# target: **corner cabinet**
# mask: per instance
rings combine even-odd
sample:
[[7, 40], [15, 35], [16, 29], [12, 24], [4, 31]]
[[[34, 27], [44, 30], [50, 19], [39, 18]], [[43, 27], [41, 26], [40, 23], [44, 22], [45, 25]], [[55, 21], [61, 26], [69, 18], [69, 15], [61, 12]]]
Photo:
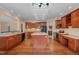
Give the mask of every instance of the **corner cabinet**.
[[71, 17], [72, 21], [71, 19], [72, 28], [79, 28], [79, 9], [75, 10], [75, 11], [71, 13]]

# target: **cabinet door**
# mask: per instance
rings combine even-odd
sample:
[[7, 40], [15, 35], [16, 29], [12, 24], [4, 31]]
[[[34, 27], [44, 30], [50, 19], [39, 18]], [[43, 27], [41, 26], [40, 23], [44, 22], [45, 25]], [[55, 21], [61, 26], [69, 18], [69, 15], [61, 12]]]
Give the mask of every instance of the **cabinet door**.
[[64, 18], [61, 18], [61, 24], [62, 28], [67, 28], [66, 19], [66, 17], [62, 17]]
[[69, 48], [74, 51], [76, 51], [76, 40], [74, 39], [69, 39], [68, 44], [68, 48]]
[[10, 36], [8, 39], [8, 44], [7, 49], [8, 49], [14, 46], [14, 45], [16, 41], [15, 42], [14, 37]]
[[78, 53], [79, 51], [79, 40], [77, 40], [76, 43], [76, 49]]
[[64, 45], [65, 40], [64, 42], [63, 34], [62, 36], [60, 33], [59, 38], [59, 40], [62, 45]]
[[0, 51], [3, 51], [7, 49], [6, 46], [7, 48], [7, 38], [6, 37], [4, 38], [5, 37], [0, 37]]
[[71, 20], [72, 28], [79, 28], [79, 10], [74, 11], [71, 15]]

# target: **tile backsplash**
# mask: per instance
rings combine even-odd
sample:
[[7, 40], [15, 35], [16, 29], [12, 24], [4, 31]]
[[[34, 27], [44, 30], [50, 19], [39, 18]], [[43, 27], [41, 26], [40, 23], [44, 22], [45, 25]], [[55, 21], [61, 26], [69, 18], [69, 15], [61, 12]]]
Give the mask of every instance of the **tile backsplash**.
[[52, 31], [56, 32], [54, 31], [59, 32], [59, 30], [64, 30], [65, 33], [68, 34], [76, 36], [79, 36], [79, 28], [67, 28], [63, 29], [55, 29]]
[[78, 36], [79, 36], [79, 28], [69, 28], [64, 30], [66, 34], [67, 33], [71, 35]]

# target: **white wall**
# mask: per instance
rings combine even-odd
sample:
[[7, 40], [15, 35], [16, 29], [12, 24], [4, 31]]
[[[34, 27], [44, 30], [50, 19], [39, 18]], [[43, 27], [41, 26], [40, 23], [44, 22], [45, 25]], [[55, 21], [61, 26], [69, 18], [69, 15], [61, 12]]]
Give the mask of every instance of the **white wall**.
[[51, 37], [53, 40], [54, 37], [53, 32], [56, 31], [56, 26], [55, 21], [56, 20], [52, 19], [48, 21], [47, 22], [47, 28], [49, 32], [49, 28], [50, 24], [52, 27], [51, 31], [52, 29], [52, 36], [48, 36]]

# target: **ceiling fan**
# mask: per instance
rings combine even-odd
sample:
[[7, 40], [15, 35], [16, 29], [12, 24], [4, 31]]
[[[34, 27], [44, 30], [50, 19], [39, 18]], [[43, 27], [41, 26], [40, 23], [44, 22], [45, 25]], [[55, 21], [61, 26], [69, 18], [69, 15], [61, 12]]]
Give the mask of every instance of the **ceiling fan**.
[[43, 5], [44, 6], [48, 7], [49, 5], [49, 3], [32, 3], [32, 6], [36, 6], [37, 5], [40, 9]]

